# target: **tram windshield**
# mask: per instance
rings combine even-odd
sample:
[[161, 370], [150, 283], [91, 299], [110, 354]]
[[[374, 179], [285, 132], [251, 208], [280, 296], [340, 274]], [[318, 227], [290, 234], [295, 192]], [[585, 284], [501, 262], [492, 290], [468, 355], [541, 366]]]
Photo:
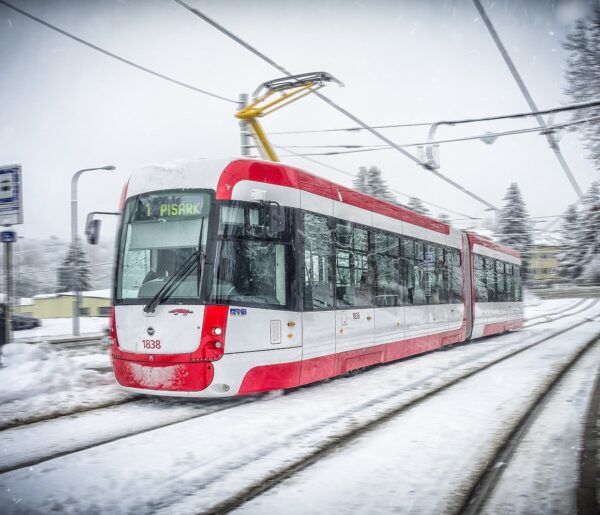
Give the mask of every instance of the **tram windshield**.
[[[117, 275], [117, 289], [116, 296], [118, 300], [148, 299], [153, 297], [174, 274], [178, 274], [183, 264], [198, 250], [204, 251], [208, 232], [208, 219], [211, 202], [211, 193], [191, 190], [174, 190], [145, 194], [129, 199], [124, 211], [124, 222], [119, 249], [119, 267]], [[194, 299], [199, 297], [202, 259], [200, 253], [197, 266], [189, 267], [189, 272], [179, 279], [161, 299], [168, 302], [168, 299]]]

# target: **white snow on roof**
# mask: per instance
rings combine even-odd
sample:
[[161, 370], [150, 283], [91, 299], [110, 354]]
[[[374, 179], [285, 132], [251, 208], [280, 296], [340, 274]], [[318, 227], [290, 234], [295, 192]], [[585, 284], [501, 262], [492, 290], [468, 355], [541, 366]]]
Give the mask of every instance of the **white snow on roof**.
[[[81, 292], [81, 296], [84, 297], [96, 298], [111, 299], [111, 294], [110, 289], [103, 289], [101, 290], [85, 291]], [[62, 293], [44, 294], [40, 294], [33, 297], [35, 299], [43, 299], [56, 298], [60, 296], [74, 296], [74, 292], [60, 292]]]
[[559, 234], [555, 233], [542, 233], [534, 235], [534, 245], [551, 246], [561, 246], [562, 242]]
[[[24, 297], [20, 298], [19, 299], [19, 305], [24, 306], [33, 305], [34, 303], [33, 299]], [[3, 293], [0, 293], [0, 302], [4, 303], [5, 296]]]

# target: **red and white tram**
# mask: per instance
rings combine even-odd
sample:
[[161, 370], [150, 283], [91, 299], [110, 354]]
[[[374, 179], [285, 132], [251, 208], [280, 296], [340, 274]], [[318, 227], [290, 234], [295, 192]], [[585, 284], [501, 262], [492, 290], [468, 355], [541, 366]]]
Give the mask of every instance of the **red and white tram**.
[[126, 185], [122, 199], [123, 216], [119, 234], [112, 320], [112, 359], [116, 380], [125, 388], [138, 393], [207, 397], [229, 396], [299, 386], [370, 365], [396, 360], [443, 346], [520, 327], [522, 315], [519, 254], [510, 249], [396, 205], [382, 201], [283, 164], [246, 159], [222, 161], [194, 160], [167, 166], [148, 166], [135, 171]]

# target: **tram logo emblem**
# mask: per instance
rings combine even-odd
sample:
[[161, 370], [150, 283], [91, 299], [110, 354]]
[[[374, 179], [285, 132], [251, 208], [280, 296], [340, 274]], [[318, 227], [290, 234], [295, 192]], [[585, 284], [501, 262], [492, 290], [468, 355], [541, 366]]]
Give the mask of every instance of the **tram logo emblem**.
[[186, 316], [189, 314], [193, 314], [193, 311], [183, 308], [178, 308], [176, 309], [170, 310], [168, 313], [174, 314], [175, 316], [179, 314], [183, 314], [181, 315]]
[[245, 308], [230, 308], [229, 312], [231, 315], [244, 316], [247, 314], [247, 309]]

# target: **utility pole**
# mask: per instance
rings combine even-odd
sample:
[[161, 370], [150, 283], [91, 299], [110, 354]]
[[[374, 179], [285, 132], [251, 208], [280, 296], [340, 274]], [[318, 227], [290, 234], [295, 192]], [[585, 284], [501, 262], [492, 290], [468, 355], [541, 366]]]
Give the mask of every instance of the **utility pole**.
[[4, 311], [5, 311], [4, 318], [4, 343], [7, 344], [12, 342], [12, 307], [13, 291], [12, 268], [12, 247], [16, 233], [13, 231], [8, 230], [2, 232], [2, 240], [4, 244], [4, 284], [5, 288]]
[[21, 165], [14, 165], [0, 166], [0, 226], [5, 226], [0, 232], [0, 240], [4, 245], [4, 297], [3, 317], [4, 327], [0, 339], [0, 355], [3, 344], [12, 343], [12, 319], [13, 291], [12, 260], [13, 244], [16, 240], [17, 235], [11, 226], [23, 223], [22, 200]]
[[[248, 157], [251, 155], [251, 151], [250, 134], [249, 134], [246, 120], [240, 119], [239, 122], [240, 132], [241, 154], [243, 156]], [[245, 108], [248, 104], [248, 94], [243, 93], [239, 95], [238, 110]]]

